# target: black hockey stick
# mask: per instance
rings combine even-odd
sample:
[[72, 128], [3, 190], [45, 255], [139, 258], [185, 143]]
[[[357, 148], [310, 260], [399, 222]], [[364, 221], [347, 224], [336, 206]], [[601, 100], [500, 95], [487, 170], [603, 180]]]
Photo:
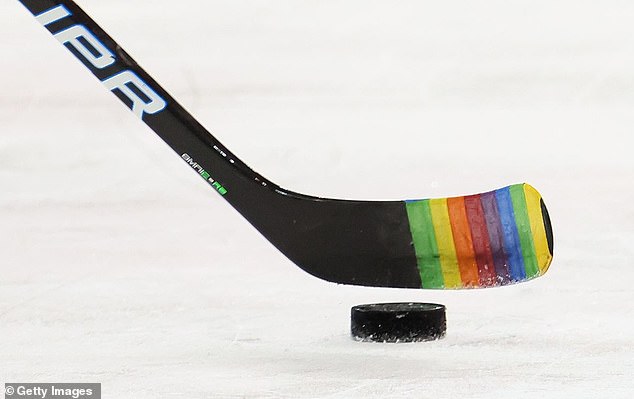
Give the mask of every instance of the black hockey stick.
[[351, 201], [317, 198], [285, 190], [253, 171], [219, 142], [186, 111], [86, 14], [72, 0], [20, 0], [33, 15], [102, 82], [238, 211], [286, 256], [310, 274], [336, 283], [372, 286], [418, 288], [467, 288], [505, 285], [534, 278], [546, 272], [552, 259], [552, 233], [546, 209], [540, 195], [530, 185], [520, 184], [487, 193], [455, 198], [411, 201]]

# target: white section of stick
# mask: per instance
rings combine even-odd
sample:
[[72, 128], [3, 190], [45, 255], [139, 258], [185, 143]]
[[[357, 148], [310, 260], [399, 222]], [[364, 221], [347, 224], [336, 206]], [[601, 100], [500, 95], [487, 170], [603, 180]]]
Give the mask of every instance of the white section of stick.
[[36, 16], [37, 21], [41, 23], [42, 25], [46, 26], [52, 23], [60, 20], [73, 14], [63, 5], [59, 5], [59, 6], [44, 12]]

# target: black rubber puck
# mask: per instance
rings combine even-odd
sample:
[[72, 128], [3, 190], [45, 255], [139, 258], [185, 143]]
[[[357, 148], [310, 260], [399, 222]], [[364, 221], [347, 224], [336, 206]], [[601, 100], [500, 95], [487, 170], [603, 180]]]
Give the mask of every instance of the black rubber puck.
[[446, 311], [445, 305], [425, 303], [383, 303], [381, 304], [370, 304], [354, 306], [351, 311], [351, 330], [353, 338], [360, 341], [383, 342], [412, 342], [436, 340], [442, 338], [446, 332]]

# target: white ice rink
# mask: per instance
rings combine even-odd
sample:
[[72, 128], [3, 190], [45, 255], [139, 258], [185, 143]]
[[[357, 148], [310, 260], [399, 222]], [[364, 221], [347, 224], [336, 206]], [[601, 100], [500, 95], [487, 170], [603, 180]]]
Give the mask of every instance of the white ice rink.
[[[319, 196], [367, 199], [425, 198], [477, 193], [525, 181], [539, 189], [549, 206], [555, 234], [555, 257], [549, 273], [536, 281], [511, 287], [477, 291], [443, 292], [338, 286], [315, 279], [294, 266], [215, 193], [44, 30], [17, 0], [0, 2], [0, 387], [5, 382], [101, 382], [105, 398], [493, 398], [632, 398], [634, 386], [634, 1], [482, 0], [445, 1], [307, 0], [180, 0], [81, 0], [77, 2], [208, 129], [251, 167], [284, 187]], [[417, 344], [366, 344], [349, 338], [349, 313], [351, 305], [384, 301], [427, 301], [447, 304], [448, 336], [442, 341]]]

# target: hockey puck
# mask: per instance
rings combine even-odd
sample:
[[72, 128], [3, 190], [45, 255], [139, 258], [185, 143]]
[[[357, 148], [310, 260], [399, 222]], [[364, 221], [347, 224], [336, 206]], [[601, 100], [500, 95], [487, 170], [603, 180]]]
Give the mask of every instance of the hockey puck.
[[351, 331], [353, 338], [359, 341], [382, 342], [414, 342], [435, 340], [444, 337], [446, 330], [446, 311], [445, 305], [425, 303], [383, 303], [381, 304], [370, 304], [354, 306], [351, 310]]

